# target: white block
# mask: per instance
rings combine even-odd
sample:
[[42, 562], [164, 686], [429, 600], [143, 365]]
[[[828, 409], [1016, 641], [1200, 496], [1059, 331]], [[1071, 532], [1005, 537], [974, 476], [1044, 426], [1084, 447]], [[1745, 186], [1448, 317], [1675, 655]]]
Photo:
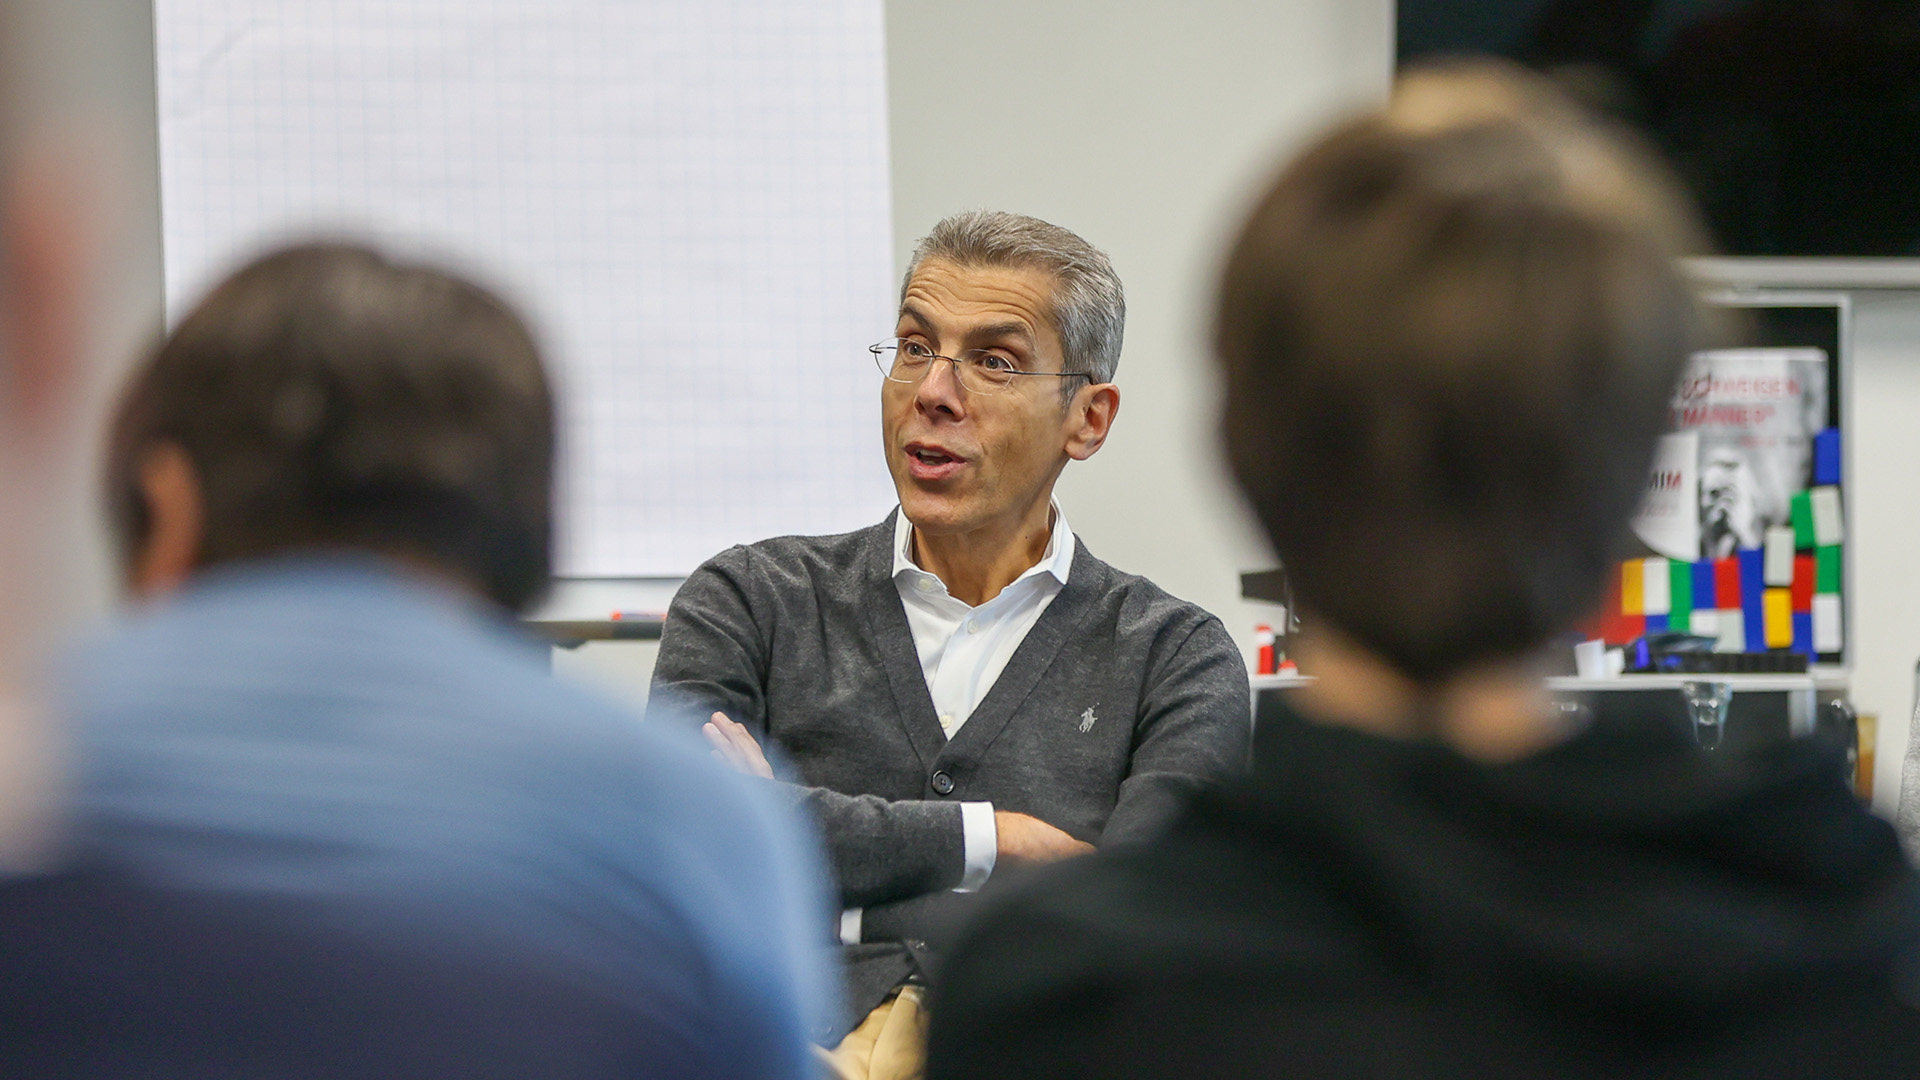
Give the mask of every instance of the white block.
[[1668, 559], [1661, 557], [1649, 557], [1642, 560], [1643, 568], [1643, 614], [1648, 615], [1668, 615], [1671, 610], [1671, 583]]
[[1833, 486], [1823, 486], [1812, 489], [1810, 499], [1816, 544], [1820, 546], [1838, 545], [1844, 542], [1844, 524], [1839, 489]]
[[1812, 612], [1814, 648], [1817, 653], [1833, 653], [1841, 651], [1844, 646], [1844, 639], [1841, 596], [1832, 594], [1817, 594], [1813, 597]]
[[1715, 649], [1716, 652], [1738, 653], [1746, 651], [1744, 632], [1745, 624], [1743, 611], [1737, 609], [1718, 609], [1712, 613], [1720, 631]]
[[1719, 613], [1714, 610], [1704, 610], [1696, 609], [1690, 614], [1689, 633], [1697, 636], [1709, 638], [1717, 638], [1719, 633]]
[[1763, 578], [1765, 585], [1773, 587], [1783, 587], [1792, 586], [1795, 546], [1795, 535], [1793, 529], [1787, 526], [1774, 526], [1766, 530], [1764, 543]]

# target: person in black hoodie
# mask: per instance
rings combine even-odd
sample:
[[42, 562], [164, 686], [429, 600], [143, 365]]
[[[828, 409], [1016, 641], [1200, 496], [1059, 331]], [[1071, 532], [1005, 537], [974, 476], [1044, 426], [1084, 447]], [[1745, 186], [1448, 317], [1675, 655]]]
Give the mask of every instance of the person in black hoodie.
[[1215, 342], [1228, 380], [1224, 428], [1233, 470], [1288, 568], [1310, 635], [1296, 654], [1315, 683], [1260, 702], [1252, 775], [1204, 794], [1154, 843], [1052, 866], [991, 896], [935, 974], [929, 1077], [1911, 1077], [1920, 1073], [1920, 892], [1889, 827], [1861, 808], [1841, 781], [1836, 747], [1806, 740], [1735, 758], [1714, 757], [1659, 719], [1604, 715], [1584, 724], [1553, 708], [1539, 673], [1545, 647], [1598, 605], [1685, 355], [1726, 336], [1676, 260], [1703, 247], [1691, 212], [1646, 153], [1527, 73], [1478, 63], [1409, 72], [1385, 107], [1326, 135], [1288, 168], [1247, 222], [1226, 268]]

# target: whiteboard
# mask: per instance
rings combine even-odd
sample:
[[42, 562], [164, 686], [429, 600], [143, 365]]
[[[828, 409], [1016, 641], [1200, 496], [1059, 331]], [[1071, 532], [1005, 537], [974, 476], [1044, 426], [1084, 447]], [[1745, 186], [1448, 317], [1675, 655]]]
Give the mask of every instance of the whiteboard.
[[878, 521], [893, 501], [878, 442], [879, 377], [863, 347], [891, 333], [893, 304], [882, 0], [156, 0], [166, 297], [169, 319], [176, 322], [210, 285], [269, 244], [340, 233], [446, 261], [501, 289], [529, 315], [553, 365], [561, 408], [558, 572], [580, 577], [681, 576], [725, 546], [778, 534], [845, 531]]

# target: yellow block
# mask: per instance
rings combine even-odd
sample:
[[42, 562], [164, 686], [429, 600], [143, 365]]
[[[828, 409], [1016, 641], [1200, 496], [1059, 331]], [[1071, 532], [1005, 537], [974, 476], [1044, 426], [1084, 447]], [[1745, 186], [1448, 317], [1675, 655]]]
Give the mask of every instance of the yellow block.
[[1793, 638], [1792, 631], [1791, 590], [1783, 588], [1766, 589], [1763, 598], [1763, 615], [1766, 644], [1768, 648], [1785, 648], [1791, 646]]
[[1644, 559], [1636, 559], [1624, 562], [1621, 567], [1621, 587], [1622, 609], [1621, 614], [1629, 616], [1645, 615], [1645, 592]]

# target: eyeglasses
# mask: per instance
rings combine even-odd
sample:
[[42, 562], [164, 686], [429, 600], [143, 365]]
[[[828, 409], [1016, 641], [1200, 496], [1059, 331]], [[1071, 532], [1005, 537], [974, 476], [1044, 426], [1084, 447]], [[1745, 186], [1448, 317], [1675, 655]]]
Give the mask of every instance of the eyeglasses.
[[1021, 370], [1014, 359], [1002, 351], [971, 349], [953, 357], [938, 355], [924, 344], [904, 339], [890, 339], [868, 347], [879, 369], [886, 378], [896, 383], [915, 384], [927, 376], [935, 361], [945, 360], [953, 364], [957, 379], [968, 392], [985, 395], [999, 392], [1023, 377], [1086, 378], [1091, 384], [1093, 376], [1079, 372], [1038, 372]]

